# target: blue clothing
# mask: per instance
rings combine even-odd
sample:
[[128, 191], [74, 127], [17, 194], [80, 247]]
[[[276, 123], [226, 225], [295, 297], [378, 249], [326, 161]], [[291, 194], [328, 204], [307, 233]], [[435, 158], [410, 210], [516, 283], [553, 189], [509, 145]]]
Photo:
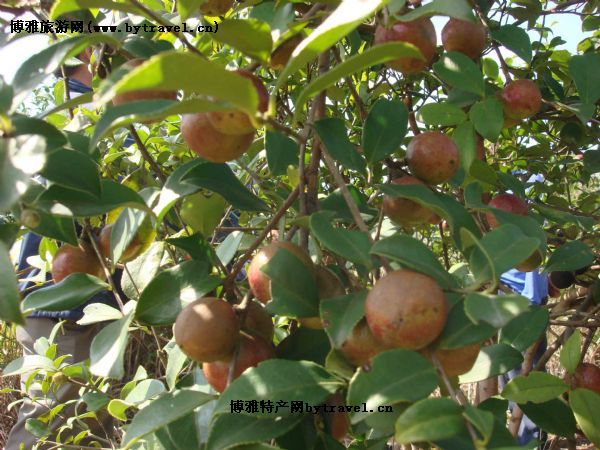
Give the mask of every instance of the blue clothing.
[[522, 272], [515, 269], [511, 269], [500, 276], [500, 281], [510, 287], [513, 291], [522, 295], [530, 299], [531, 303], [537, 305], [541, 305], [548, 296], [548, 281], [546, 273], [540, 273], [537, 269], [530, 272]]

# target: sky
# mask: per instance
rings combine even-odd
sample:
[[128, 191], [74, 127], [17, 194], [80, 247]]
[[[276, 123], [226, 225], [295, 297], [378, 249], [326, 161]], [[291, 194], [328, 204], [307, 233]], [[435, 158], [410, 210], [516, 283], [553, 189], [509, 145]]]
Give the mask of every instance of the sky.
[[[0, 66], [0, 74], [7, 82], [11, 82], [18, 67], [28, 58], [48, 46], [49, 40], [49, 35], [31, 35], [17, 39], [10, 44], [0, 49], [0, 59], [3, 63]], [[575, 54], [577, 45], [584, 37], [588, 36], [592, 33], [583, 33], [581, 30], [581, 21], [578, 16], [571, 14], [557, 14], [552, 17], [552, 22], [546, 24], [552, 29], [556, 35], [561, 36], [567, 43], [560, 47]], [[438, 36], [438, 42], [441, 42], [440, 33], [447, 19], [443, 17], [435, 17], [433, 20]], [[531, 30], [530, 35], [532, 41], [539, 39], [539, 34]], [[7, 19], [10, 17], [6, 14], [0, 14], [0, 17]], [[27, 20], [31, 17], [23, 16], [23, 20]], [[511, 54], [507, 50], [506, 53]]]

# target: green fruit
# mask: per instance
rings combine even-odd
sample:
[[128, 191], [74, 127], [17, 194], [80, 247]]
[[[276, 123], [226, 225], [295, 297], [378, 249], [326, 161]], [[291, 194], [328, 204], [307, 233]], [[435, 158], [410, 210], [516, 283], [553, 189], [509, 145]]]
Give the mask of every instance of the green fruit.
[[207, 197], [201, 192], [186, 197], [182, 203], [181, 212], [181, 216], [186, 225], [190, 226], [193, 231], [202, 233], [206, 237], [211, 236], [221, 220], [226, 207], [226, 202], [224, 198], [217, 194]]
[[288, 165], [287, 170], [286, 168], [286, 173], [288, 177], [289, 183], [293, 189], [294, 188], [299, 184], [299, 172], [298, 168], [292, 165]]

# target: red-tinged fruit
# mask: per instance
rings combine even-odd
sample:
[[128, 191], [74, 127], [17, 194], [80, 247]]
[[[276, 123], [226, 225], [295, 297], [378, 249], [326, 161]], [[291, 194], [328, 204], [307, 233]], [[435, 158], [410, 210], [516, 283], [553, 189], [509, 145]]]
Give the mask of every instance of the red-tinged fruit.
[[481, 348], [481, 344], [473, 344], [467, 346], [455, 349], [428, 349], [422, 353], [427, 358], [433, 361], [433, 355], [437, 359], [447, 376], [452, 377], [461, 375], [467, 373], [473, 366]]
[[304, 34], [297, 34], [283, 42], [272, 52], [270, 60], [270, 64], [273, 69], [278, 70], [283, 69], [287, 64], [292, 54], [295, 49], [300, 43], [304, 38]]
[[240, 330], [239, 321], [231, 305], [222, 299], [211, 297], [204, 297], [193, 302], [184, 308], [178, 315], [174, 327], [174, 335], [177, 344], [186, 355], [197, 362], [210, 362], [220, 360], [228, 357], [232, 354]]
[[[398, 197], [385, 196], [383, 200], [383, 210], [384, 214], [397, 224], [405, 226], [410, 226], [425, 223], [431, 220], [440, 219], [432, 210], [416, 202], [406, 198]], [[427, 186], [424, 182], [413, 176], [404, 176], [393, 180], [392, 183], [398, 185], [416, 185]]]
[[375, 44], [381, 44], [395, 42], [406, 42], [414, 45], [419, 49], [424, 59], [412, 57], [404, 57], [385, 63], [389, 67], [405, 74], [415, 74], [420, 72], [426, 68], [431, 62], [436, 52], [436, 48], [437, 42], [435, 29], [429, 17], [409, 22], [396, 22], [389, 28], [378, 26], [375, 33]]
[[541, 93], [538, 87], [533, 81], [525, 79], [520, 80], [516, 80], [508, 84], [503, 90], [500, 95], [501, 100], [503, 104], [504, 113], [506, 117], [515, 120], [521, 120], [532, 116], [541, 110], [542, 98]]
[[[221, 133], [229, 135], [243, 135], [254, 132], [255, 128], [247, 114], [241, 111], [232, 110], [226, 111], [213, 111], [208, 113], [208, 117], [211, 124], [215, 129]], [[259, 97], [258, 111], [262, 112], [266, 112], [268, 108], [269, 95], [264, 85], [260, 79], [251, 73], [243, 70], [238, 70], [235, 73], [242, 77], [249, 79], [253, 84]]]
[[103, 269], [100, 261], [91, 245], [87, 243], [83, 243], [77, 247], [65, 244], [60, 247], [54, 256], [52, 263], [52, 274], [54, 283], [58, 283], [73, 273], [86, 273], [102, 279], [105, 277]]
[[458, 149], [450, 137], [440, 132], [434, 131], [422, 133], [412, 138], [408, 146], [406, 157], [407, 157], [409, 167], [413, 175], [428, 184], [434, 185], [447, 181], [454, 176], [458, 169], [459, 165], [459, 153]]
[[216, 163], [222, 163], [236, 159], [248, 150], [254, 139], [254, 131], [242, 135], [224, 134], [216, 130], [211, 124], [206, 113], [193, 113], [183, 115], [181, 123], [181, 134], [187, 146], [199, 156], [208, 161]]
[[[528, 207], [525, 201], [516, 195], [507, 193], [503, 193], [493, 198], [489, 201], [488, 206], [510, 213], [526, 216], [528, 215]], [[500, 224], [493, 213], [494, 212], [486, 212], [486, 219], [491, 229], [497, 228]]]
[[235, 0], [206, 0], [199, 8], [201, 14], [211, 16], [219, 16], [223, 15], [232, 8]]
[[434, 279], [418, 272], [403, 269], [390, 272], [378, 280], [368, 294], [365, 304], [365, 316], [370, 329], [376, 339], [389, 347], [417, 350], [425, 347], [434, 341], [440, 334], [445, 324], [448, 312], [448, 305], [444, 294], [441, 288]]
[[284, 249], [296, 256], [309, 270], [314, 271], [314, 266], [308, 254], [300, 247], [290, 242], [284, 241], [275, 241], [260, 250], [253, 259], [248, 269], [248, 278], [249, 284], [256, 298], [264, 304], [271, 300], [271, 284], [269, 276], [262, 272], [261, 268], [271, 260], [280, 249]]
[[[136, 90], [118, 94], [113, 97], [112, 101], [115, 106], [127, 103], [144, 100], [177, 100], [177, 92], [175, 91], [152, 89], [145, 89], [143, 90]], [[132, 70], [146, 62], [146, 60], [139, 58], [141, 59], [133, 59], [126, 62], [124, 66], [130, 70]]]
[[542, 254], [539, 250], [535, 250], [526, 260], [515, 266], [515, 270], [516, 269], [522, 272], [530, 272], [538, 268], [541, 264], [543, 260]]
[[577, 368], [575, 372], [572, 376], [567, 376], [567, 381], [572, 389], [581, 388], [588, 389], [600, 394], [600, 368], [594, 364], [590, 363], [581, 363]]
[[455, 18], [451, 18], [442, 30], [441, 37], [443, 46], [446, 51], [458, 51], [468, 56], [472, 59], [478, 58], [483, 51], [486, 45], [486, 32], [484, 26], [479, 22], [467, 21]]
[[350, 334], [345, 340], [339, 350], [344, 356], [347, 361], [354, 366], [359, 367], [370, 365], [373, 357], [387, 349], [384, 345], [374, 337], [365, 319], [362, 319], [359, 323], [354, 326]]
[[247, 306], [246, 315], [244, 322], [243, 329], [251, 334], [260, 336], [268, 342], [272, 341], [274, 334], [274, 326], [272, 318], [265, 310], [263, 305], [252, 300]]
[[[257, 336], [252, 336], [241, 332], [239, 336], [240, 341], [236, 361], [233, 379], [237, 379], [244, 372], [251, 367], [255, 367], [261, 362], [275, 357], [275, 352], [272, 344], [261, 337]], [[227, 359], [205, 363], [201, 366], [207, 382], [217, 391], [221, 393], [226, 389], [230, 366], [232, 362], [230, 357]]]

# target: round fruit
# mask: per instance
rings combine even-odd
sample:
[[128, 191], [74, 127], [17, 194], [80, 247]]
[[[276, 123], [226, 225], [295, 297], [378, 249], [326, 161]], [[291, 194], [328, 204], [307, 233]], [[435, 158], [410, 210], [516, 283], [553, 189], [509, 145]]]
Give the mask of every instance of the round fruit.
[[[524, 200], [513, 194], [505, 193], [497, 196], [491, 199], [488, 204], [491, 207], [507, 212], [519, 215], [527, 216], [528, 212], [528, 206]], [[491, 229], [497, 228], [500, 224], [497, 220], [493, 212], [487, 212], [486, 217], [487, 221]]]
[[432, 354], [434, 355], [442, 367], [446, 375], [450, 377], [461, 375], [468, 372], [473, 366], [479, 353], [481, 347], [480, 344], [474, 344], [465, 347], [454, 349], [436, 349], [430, 352], [426, 352], [425, 356], [429, 359], [432, 359]]
[[409, 270], [404, 269], [391, 272], [378, 280], [368, 294], [365, 304], [365, 317], [372, 332], [376, 339], [388, 346], [415, 350], [423, 348], [435, 340], [441, 332], [446, 322], [448, 308], [445, 296], [442, 290], [435, 280], [423, 274]]
[[558, 271], [550, 273], [549, 278], [549, 282], [556, 288], [560, 289], [564, 289], [570, 287], [576, 280], [573, 272], [567, 271]]
[[503, 105], [505, 116], [511, 119], [519, 120], [527, 118], [539, 112], [541, 108], [542, 98], [541, 93], [538, 87], [533, 81], [525, 79], [513, 81], [506, 86], [501, 93], [500, 97]]
[[205, 237], [211, 237], [215, 229], [220, 223], [225, 211], [227, 203], [224, 198], [217, 194], [214, 194], [209, 197], [205, 196], [201, 191], [197, 193], [187, 196], [183, 200], [180, 212], [182, 218], [186, 225], [190, 226], [194, 232], [200, 232]]
[[[172, 91], [153, 89], [145, 89], [143, 90], [139, 90], [131, 91], [115, 95], [112, 100], [114, 105], [119, 105], [131, 102], [145, 100], [177, 100], [177, 91]], [[142, 59], [133, 59], [126, 62], [124, 65], [127, 69], [131, 70], [143, 64], [146, 60]]]
[[486, 32], [484, 26], [479, 22], [466, 21], [461, 19], [451, 18], [444, 27], [441, 35], [443, 47], [447, 51], [458, 51], [474, 59], [478, 58], [484, 49], [486, 44]]
[[236, 159], [248, 150], [254, 139], [254, 132], [241, 135], [230, 135], [224, 134], [216, 130], [211, 124], [206, 113], [195, 113], [191, 114], [184, 114], [181, 123], [181, 134], [187, 146], [198, 155], [210, 162], [221, 163]]
[[[329, 270], [321, 266], [317, 266], [315, 269], [317, 287], [319, 295], [319, 300], [332, 298], [344, 295], [345, 291], [343, 286], [339, 279]], [[303, 317], [298, 319], [298, 320], [302, 326], [314, 329], [323, 329], [324, 327], [320, 317], [315, 316], [313, 317]]]
[[410, 22], [398, 22], [394, 24], [389, 29], [382, 26], [378, 26], [375, 33], [375, 43], [380, 44], [399, 41], [412, 44], [419, 49], [424, 58], [406, 57], [400, 58], [386, 63], [386, 65], [405, 74], [415, 74], [420, 72], [431, 63], [436, 52], [436, 46], [437, 42], [435, 29], [432, 22], [428, 17]]
[[360, 367], [371, 363], [372, 358], [386, 349], [384, 345], [375, 338], [365, 319], [362, 319], [359, 323], [354, 326], [350, 334], [343, 343], [340, 349], [339, 349], [349, 363], [355, 366]]
[[[406, 198], [385, 196], [383, 200], [383, 210], [384, 214], [397, 224], [407, 226], [426, 223], [436, 215], [428, 208], [418, 203]], [[412, 176], [405, 176], [392, 180], [392, 183], [399, 185], [419, 185], [426, 186], [424, 182]]]
[[[149, 219], [145, 219], [138, 229], [138, 231], [133, 238], [119, 260], [122, 264], [133, 260], [146, 251], [153, 241], [156, 234]], [[113, 224], [108, 224], [101, 230], [98, 242], [99, 251], [104, 258], [110, 258], [110, 242]]]
[[265, 339], [266, 341], [271, 342], [274, 336], [274, 325], [271, 316], [266, 312], [264, 307], [258, 302], [251, 301], [247, 306], [246, 315], [243, 326], [243, 329], [251, 334], [259, 336]]
[[330, 410], [326, 411], [323, 415], [326, 425], [326, 429], [333, 438], [340, 442], [342, 442], [348, 433], [350, 421], [346, 412], [339, 409], [345, 406], [344, 396], [339, 393], [336, 393], [329, 398], [325, 403], [329, 406], [334, 408], [333, 412]]
[[52, 274], [54, 283], [58, 283], [72, 273], [85, 273], [104, 279], [104, 272], [100, 261], [91, 245], [86, 243], [82, 243], [77, 247], [65, 244], [60, 247], [54, 256], [52, 263]]
[[516, 269], [522, 272], [530, 272], [534, 270], [540, 266], [542, 262], [543, 258], [542, 254], [539, 250], [535, 250], [530, 257], [529, 256], [526, 260], [515, 266]]
[[[238, 378], [245, 370], [251, 367], [255, 367], [262, 361], [273, 358], [275, 354], [272, 344], [257, 336], [248, 335], [244, 333], [240, 333], [240, 345], [237, 357], [234, 374], [234, 379]], [[210, 362], [202, 364], [202, 369], [208, 383], [217, 391], [221, 393], [226, 389], [228, 376], [231, 362], [230, 357], [229, 359]]]
[[218, 298], [206, 297], [197, 300], [185, 307], [178, 315], [174, 327], [174, 332], [176, 343], [187, 356], [198, 362], [210, 362], [227, 358], [233, 351], [239, 332], [239, 320], [230, 304]]
[[292, 54], [295, 49], [305, 37], [301, 34], [296, 34], [283, 42], [272, 52], [270, 62], [272, 68], [276, 70], [283, 69], [287, 64]]
[[271, 294], [270, 279], [266, 274], [261, 271], [261, 268], [270, 261], [273, 256], [282, 248], [293, 254], [308, 268], [312, 271], [314, 270], [312, 261], [306, 252], [300, 247], [290, 242], [284, 241], [275, 241], [260, 250], [254, 257], [248, 269], [248, 278], [249, 284], [256, 298], [264, 304], [271, 300]]
[[409, 167], [413, 175], [425, 182], [429, 184], [438, 184], [449, 180], [457, 172], [459, 165], [459, 153], [458, 149], [450, 137], [440, 132], [434, 131], [422, 133], [412, 138], [408, 146], [406, 157], [407, 157]]
[[[208, 117], [211, 125], [219, 132], [225, 134], [242, 135], [254, 132], [255, 128], [247, 114], [241, 111], [232, 110], [226, 111], [213, 111], [208, 113]], [[259, 100], [258, 111], [265, 113], [268, 109], [269, 95], [264, 85], [260, 79], [251, 73], [243, 70], [239, 70], [234, 73], [250, 80], [253, 84], [257, 92]]]
[[232, 8], [235, 0], [206, 0], [199, 8], [201, 14], [211, 16], [218, 16], [223, 15]]
[[581, 363], [577, 368], [573, 375], [567, 377], [567, 381], [573, 389], [578, 388], [583, 388], [588, 389], [600, 394], [600, 367], [590, 363]]

